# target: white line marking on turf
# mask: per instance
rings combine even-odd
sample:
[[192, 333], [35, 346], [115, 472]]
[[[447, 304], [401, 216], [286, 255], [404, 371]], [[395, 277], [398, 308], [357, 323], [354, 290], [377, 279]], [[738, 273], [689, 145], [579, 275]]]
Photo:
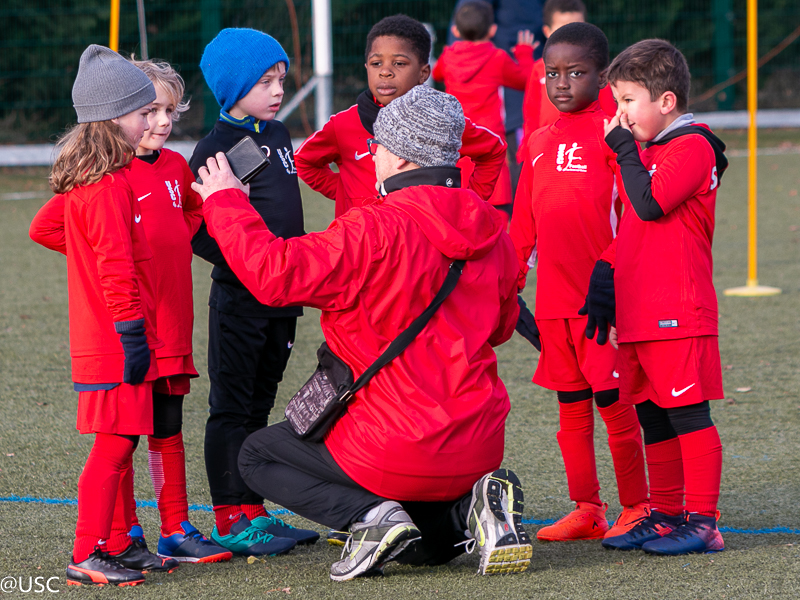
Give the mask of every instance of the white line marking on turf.
[[23, 192], [0, 194], [0, 201], [16, 201], [51, 197], [52, 193], [48, 190], [41, 190], [43, 191]]

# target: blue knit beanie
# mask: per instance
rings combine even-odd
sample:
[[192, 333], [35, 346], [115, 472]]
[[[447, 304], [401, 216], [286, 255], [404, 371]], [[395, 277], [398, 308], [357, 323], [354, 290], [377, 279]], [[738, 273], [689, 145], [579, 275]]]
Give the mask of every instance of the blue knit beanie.
[[279, 62], [284, 62], [288, 72], [289, 58], [281, 45], [271, 36], [263, 32], [247, 28], [225, 28], [206, 47], [201, 59], [200, 66], [206, 81], [223, 110], [228, 111], [251, 90], [265, 72]]

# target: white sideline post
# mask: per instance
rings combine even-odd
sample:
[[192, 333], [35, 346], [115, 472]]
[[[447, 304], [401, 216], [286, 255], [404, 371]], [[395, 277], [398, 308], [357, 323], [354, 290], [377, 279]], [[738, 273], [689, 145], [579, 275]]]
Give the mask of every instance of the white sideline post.
[[314, 76], [317, 81], [315, 92], [315, 123], [318, 130], [326, 124], [333, 112], [333, 87], [332, 83], [333, 69], [332, 24], [331, 4], [330, 0], [313, 0], [312, 9], [313, 33], [313, 56]]

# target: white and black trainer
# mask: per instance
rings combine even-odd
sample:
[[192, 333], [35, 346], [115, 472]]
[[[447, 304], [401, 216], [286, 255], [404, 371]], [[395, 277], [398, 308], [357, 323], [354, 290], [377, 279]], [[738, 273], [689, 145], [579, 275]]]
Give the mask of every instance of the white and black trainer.
[[342, 553], [342, 558], [331, 566], [330, 576], [333, 581], [345, 581], [361, 576], [381, 575], [384, 565], [395, 557], [411, 542], [420, 537], [420, 533], [411, 519], [399, 503], [392, 501], [387, 501], [378, 506], [377, 514], [367, 521], [351, 524], [350, 533]]
[[521, 518], [524, 504], [522, 488], [519, 479], [511, 470], [499, 469], [482, 477], [473, 487], [472, 498], [469, 510], [468, 527], [474, 541], [480, 550], [480, 562], [479, 573], [485, 575], [524, 572], [529, 566], [532, 556], [532, 547], [530, 539], [521, 522]]

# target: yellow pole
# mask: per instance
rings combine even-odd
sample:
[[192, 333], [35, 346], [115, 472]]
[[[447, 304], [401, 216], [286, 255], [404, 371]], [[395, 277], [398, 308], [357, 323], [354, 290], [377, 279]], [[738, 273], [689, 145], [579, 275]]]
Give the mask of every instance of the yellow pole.
[[758, 71], [757, 56], [758, 35], [757, 20], [757, 0], [747, 0], [747, 40], [748, 106], [749, 118], [748, 141], [749, 152], [748, 169], [749, 178], [748, 195], [748, 274], [746, 286], [726, 289], [724, 293], [729, 296], [767, 296], [781, 294], [781, 289], [758, 285], [757, 266], [757, 88], [757, 75]]
[[110, 21], [109, 48], [115, 51], [118, 51], [119, 45], [119, 30], [120, 8], [120, 0], [111, 0]]
[[747, 86], [749, 119], [748, 142], [749, 153], [748, 168], [749, 178], [748, 227], [748, 273], [747, 286], [754, 287], [758, 285], [757, 270], [757, 81], [758, 75], [757, 68], [757, 0], [747, 0], [747, 60], [748, 82]]

